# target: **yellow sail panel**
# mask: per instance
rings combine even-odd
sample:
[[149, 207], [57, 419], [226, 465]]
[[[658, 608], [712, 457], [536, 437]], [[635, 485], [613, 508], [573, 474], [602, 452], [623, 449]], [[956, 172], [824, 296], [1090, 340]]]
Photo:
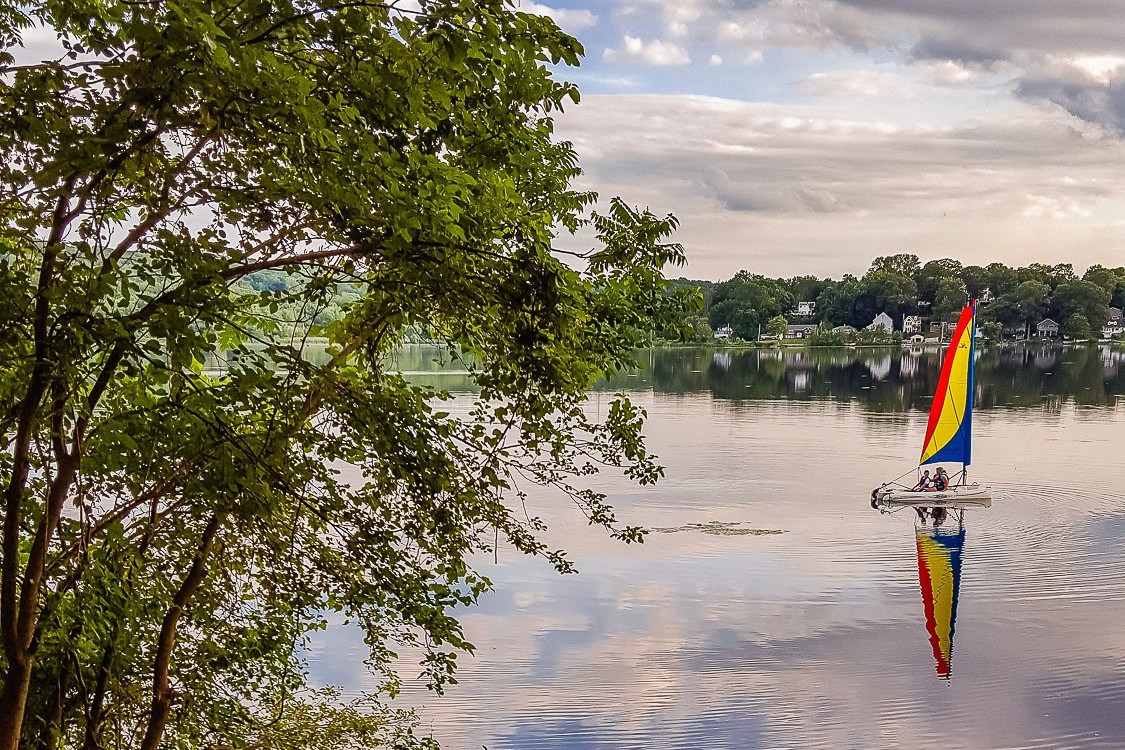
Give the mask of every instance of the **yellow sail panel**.
[[952, 461], [968, 464], [968, 442], [970, 438], [972, 401], [970, 390], [973, 386], [973, 360], [974, 310], [971, 306], [964, 309], [948, 348], [931, 409], [927, 432], [919, 463], [923, 464], [937, 461]]

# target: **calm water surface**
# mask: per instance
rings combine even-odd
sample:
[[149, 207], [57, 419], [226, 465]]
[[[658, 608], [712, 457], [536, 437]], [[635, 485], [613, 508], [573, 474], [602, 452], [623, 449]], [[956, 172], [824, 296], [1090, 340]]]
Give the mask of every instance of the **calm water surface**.
[[[925, 625], [912, 514], [880, 515], [867, 505], [871, 487], [908, 469], [917, 458], [938, 365], [937, 352], [814, 351], [801, 353], [669, 351], [644, 353], [645, 372], [598, 386], [590, 409], [602, 408], [613, 390], [625, 389], [649, 410], [648, 440], [668, 471], [656, 489], [607, 482], [621, 519], [654, 529], [642, 546], [622, 546], [587, 528], [577, 512], [544, 495], [535, 509], [551, 523], [550, 542], [569, 549], [581, 573], [561, 578], [543, 562], [510, 553], [478, 563], [497, 589], [462, 617], [477, 655], [463, 658], [458, 683], [440, 698], [411, 682], [397, 703], [421, 707], [424, 729], [452, 748], [1125, 748], [1125, 359], [1121, 351], [1093, 348], [984, 352], [979, 362], [973, 477], [994, 487], [993, 508], [968, 512], [950, 679], [939, 678]], [[372, 686], [362, 667], [363, 645], [352, 632], [337, 628], [309, 654], [313, 679], [357, 691]], [[412, 373], [435, 369], [432, 351], [403, 351], [401, 368]], [[456, 373], [424, 376], [453, 391], [465, 383]]]

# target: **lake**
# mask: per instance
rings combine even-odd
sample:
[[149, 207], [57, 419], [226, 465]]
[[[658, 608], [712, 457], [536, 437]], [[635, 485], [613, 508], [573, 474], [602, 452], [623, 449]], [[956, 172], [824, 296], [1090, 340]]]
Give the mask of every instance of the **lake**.
[[[940, 360], [937, 351], [842, 350], [766, 351], [656, 350], [639, 354], [644, 370], [597, 385], [589, 408], [600, 411], [615, 390], [625, 390], [649, 411], [648, 440], [667, 472], [656, 488], [637, 488], [607, 475], [604, 483], [622, 521], [652, 529], [643, 545], [624, 546], [587, 527], [578, 512], [541, 495], [533, 509], [551, 524], [548, 541], [569, 550], [581, 573], [560, 577], [545, 562], [508, 552], [476, 563], [496, 589], [461, 617], [477, 653], [460, 659], [459, 683], [439, 697], [410, 681], [395, 705], [419, 707], [423, 728], [449, 748], [1125, 748], [1125, 352], [1104, 347], [987, 350], [979, 354], [972, 477], [995, 488], [992, 508], [966, 512], [949, 675], [943, 676], [927, 624], [913, 511], [882, 515], [868, 505], [871, 488], [912, 468], [917, 459]], [[341, 685], [346, 693], [373, 687], [361, 664], [365, 648], [354, 632], [336, 627], [308, 653], [313, 682]], [[413, 346], [400, 353], [399, 367], [411, 376], [453, 391], [466, 389], [454, 363], [435, 363], [432, 350]]]

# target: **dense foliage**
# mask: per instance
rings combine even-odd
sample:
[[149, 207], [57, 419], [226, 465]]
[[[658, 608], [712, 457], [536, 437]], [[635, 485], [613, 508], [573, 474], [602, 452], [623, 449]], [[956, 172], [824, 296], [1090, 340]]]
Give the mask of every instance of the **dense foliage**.
[[[601, 465], [646, 484], [660, 476], [640, 437], [641, 411], [621, 397], [595, 423], [584, 408], [585, 391], [599, 374], [630, 367], [630, 354], [656, 326], [667, 328], [681, 296], [666, 294], [659, 269], [683, 261], [681, 248], [665, 241], [675, 222], [613, 201], [591, 215], [595, 196], [573, 190], [577, 155], [553, 136], [550, 113], [578, 97], [573, 86], [553, 79], [548, 66], [577, 63], [581, 47], [546, 17], [519, 12], [512, 0], [425, 0], [420, 4], [318, 0], [177, 0], [173, 2], [0, 0], [0, 481], [3, 485], [0, 599], [0, 748], [339, 747], [413, 741], [402, 727], [306, 687], [298, 649], [336, 611], [364, 629], [372, 667], [394, 692], [393, 649], [415, 646], [435, 687], [451, 679], [457, 652], [467, 650], [454, 608], [472, 602], [489, 585], [466, 562], [499, 541], [568, 569], [568, 560], [541, 540], [542, 522], [521, 504], [527, 484], [545, 485], [621, 540], [637, 540], [639, 529], [621, 525], [588, 478]], [[415, 329], [470, 353], [480, 396], [451, 416], [443, 394], [409, 384], [384, 365], [385, 353]], [[21, 37], [48, 30], [58, 37], [58, 59], [23, 59]], [[554, 236], [584, 228], [596, 246], [561, 263]], [[315, 364], [301, 350], [308, 334], [327, 340], [329, 356]], [[204, 369], [206, 354], [222, 350], [236, 355], [222, 376]]]
[[[979, 299], [981, 317], [988, 330], [1019, 336], [1048, 316], [1064, 327], [1064, 334], [1078, 338], [1090, 337], [1105, 323], [1109, 307], [1125, 308], [1125, 267], [1109, 268], [1094, 264], [1079, 278], [1070, 264], [1050, 266], [1035, 264], [1015, 269], [1000, 263], [969, 267], [949, 258], [922, 263], [912, 254], [877, 257], [864, 277], [846, 275], [840, 280], [803, 276], [788, 278], [769, 278], [743, 271], [723, 282], [675, 279], [675, 289], [700, 289], [705, 303], [702, 318], [690, 317], [685, 321], [699, 341], [711, 340], [711, 332], [729, 326], [734, 336], [753, 341], [777, 315], [785, 315], [789, 323], [818, 323], [828, 329], [844, 325], [863, 330], [881, 312], [886, 312], [900, 329], [904, 315], [917, 315], [930, 322], [953, 321], [969, 298]], [[802, 317], [795, 309], [799, 301], [815, 302], [814, 314]], [[840, 338], [823, 330], [817, 333], [817, 341], [828, 344]]]

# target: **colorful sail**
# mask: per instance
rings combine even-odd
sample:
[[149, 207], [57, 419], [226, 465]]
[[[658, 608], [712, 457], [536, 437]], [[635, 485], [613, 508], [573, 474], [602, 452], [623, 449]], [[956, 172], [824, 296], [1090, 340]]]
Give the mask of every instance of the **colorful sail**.
[[919, 575], [927, 629], [939, 677], [949, 679], [951, 672], [951, 663], [961, 568], [961, 559], [965, 533], [962, 526], [957, 531], [934, 528], [916, 528]]
[[971, 456], [971, 430], [974, 384], [975, 302], [963, 309], [948, 348], [931, 408], [927, 430], [919, 463], [952, 462], [969, 465]]

